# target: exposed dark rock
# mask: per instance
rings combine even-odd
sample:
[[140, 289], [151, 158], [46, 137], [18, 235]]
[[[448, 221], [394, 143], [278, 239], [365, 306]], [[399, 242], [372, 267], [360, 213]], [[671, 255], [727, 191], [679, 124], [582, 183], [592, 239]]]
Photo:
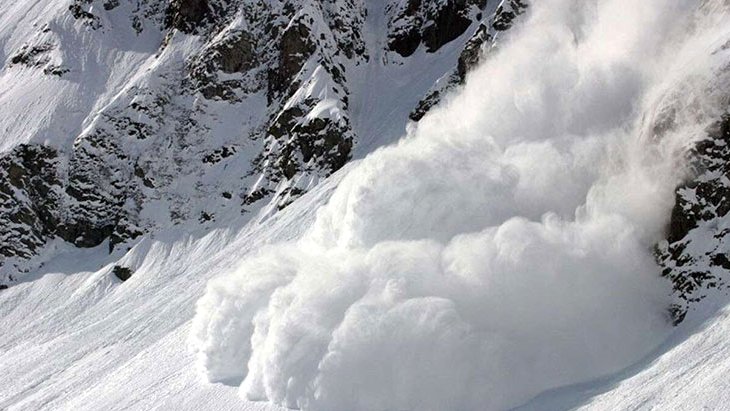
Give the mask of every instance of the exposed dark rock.
[[[690, 154], [690, 158], [695, 174], [676, 190], [676, 198], [667, 234], [667, 242], [657, 247], [657, 260], [663, 269], [663, 275], [672, 282], [677, 303], [671, 308], [675, 323], [681, 322], [693, 304], [705, 298], [710, 289], [723, 289], [728, 287], [730, 278], [730, 261], [727, 256], [730, 251], [730, 228], [726, 222], [730, 207], [730, 114], [726, 114], [708, 130], [708, 137], [697, 144]], [[693, 242], [693, 236], [702, 239]], [[688, 248], [691, 241], [694, 245]], [[698, 249], [698, 244], [704, 248]]]
[[[311, 99], [301, 104], [282, 111], [273, 121], [268, 130], [267, 143], [263, 153], [255, 161], [254, 173], [265, 173], [268, 187], [259, 187], [243, 199], [243, 205], [249, 205], [272, 193], [277, 185], [282, 182], [295, 180], [301, 174], [327, 176], [338, 170], [350, 160], [354, 138], [351, 128], [346, 118], [333, 119], [327, 118], [307, 118], [307, 114], [318, 101]], [[279, 194], [280, 200], [278, 207], [284, 206], [304, 192], [296, 187], [289, 187]]]
[[[354, 59], [356, 64], [367, 61], [368, 57], [362, 34], [362, 27], [366, 13], [362, 5], [354, 0], [331, 2], [314, 2], [306, 13], [300, 13], [300, 2], [287, 0], [277, 4], [245, 3], [241, 10], [245, 23], [226, 26], [200, 54], [191, 58], [188, 68], [188, 87], [208, 100], [237, 103], [262, 90], [266, 90], [269, 119], [251, 134], [252, 139], [263, 138], [265, 143], [261, 154], [255, 157], [252, 171], [246, 174], [247, 179], [257, 175], [262, 177], [256, 188], [242, 195], [243, 206], [248, 206], [272, 196], [296, 196], [299, 191], [287, 186], [290, 180], [328, 175], [343, 165], [349, 157], [354, 136], [347, 117], [348, 98], [346, 68], [342, 61], [343, 56]], [[317, 98], [302, 96], [306, 101], [290, 101], [305, 81], [310, 81], [316, 70], [322, 70], [318, 79], [332, 83], [329, 99], [339, 99], [341, 109], [336, 120], [323, 119], [304, 120], [307, 114], [317, 102]], [[202, 153], [203, 162], [213, 167], [231, 155], [234, 145], [229, 149], [218, 149]], [[325, 26], [314, 26], [314, 21], [323, 22]]]
[[483, 44], [492, 40], [492, 36], [488, 33], [487, 28], [484, 24], [480, 24], [475, 33], [466, 44], [459, 57], [457, 64], [456, 70], [447, 77], [440, 80], [442, 83], [430, 91], [418, 104], [414, 110], [410, 113], [409, 118], [413, 121], [419, 121], [429, 111], [438, 104], [446, 93], [450, 92], [458, 86], [463, 85], [466, 79], [467, 72], [473, 68], [479, 63], [481, 55], [481, 49]]
[[727, 270], [730, 270], [730, 260], [725, 253], [719, 253], [721, 254], [716, 254], [712, 256], [711, 261], [714, 266], [722, 267], [723, 268]]
[[166, 12], [165, 23], [165, 28], [173, 28], [185, 33], [194, 33], [210, 15], [211, 11], [208, 0], [172, 0], [169, 4], [168, 8]]
[[150, 177], [148, 177], [146, 173], [141, 166], [137, 163], [134, 167], [134, 175], [139, 178], [143, 180], [143, 185], [148, 188], [155, 188], [154, 180]]
[[10, 59], [10, 66], [21, 65], [33, 68], [42, 68], [44, 74], [56, 76], [60, 77], [64, 74], [68, 73], [70, 69], [56, 62], [52, 62], [51, 53], [56, 47], [53, 41], [46, 40], [35, 44], [27, 44], [20, 48]]
[[269, 101], [290, 89], [296, 88], [295, 76], [300, 72], [308, 58], [312, 55], [316, 49], [314, 41], [310, 37], [310, 31], [308, 26], [301, 21], [297, 21], [291, 23], [287, 29], [282, 34], [278, 48], [279, 52], [278, 63], [277, 67], [269, 70], [268, 75], [268, 93]]
[[457, 74], [462, 84], [465, 80], [467, 72], [475, 67], [480, 61], [482, 45], [491, 42], [493, 37], [488, 33], [487, 28], [484, 24], [480, 24], [476, 31], [466, 44], [458, 59], [457, 66]]
[[223, 147], [218, 149], [202, 158], [202, 163], [213, 164], [217, 163], [226, 158], [233, 156], [237, 151], [235, 147]]
[[59, 217], [59, 208], [61, 201], [61, 185], [58, 174], [58, 155], [55, 149], [37, 145], [20, 145], [0, 158], [0, 254], [6, 257], [16, 256], [26, 258], [35, 253], [54, 233]]
[[112, 273], [119, 279], [124, 282], [130, 279], [133, 274], [133, 270], [127, 267], [116, 265], [112, 268]]
[[438, 50], [444, 45], [454, 40], [463, 34], [473, 22], [473, 16], [478, 14], [486, 5], [486, 0], [450, 0], [443, 2], [433, 2], [418, 0], [409, 0], [401, 10], [395, 9], [395, 5], [390, 5], [387, 11], [390, 17], [389, 25], [388, 48], [404, 57], [412, 55], [422, 43], [426, 48], [426, 52], [434, 52]]
[[210, 221], [214, 221], [215, 217], [215, 215], [211, 213], [205, 212], [207, 211], [202, 211], [199, 218], [199, 223], [204, 223]]
[[238, 31], [231, 34], [220, 41], [209, 46], [200, 57], [196, 59], [190, 68], [190, 74], [194, 89], [200, 91], [206, 99], [218, 98], [230, 101], [238, 101], [237, 91], [253, 93], [264, 87], [256, 77], [256, 73], [252, 73], [252, 76], [243, 76], [237, 79], [228, 78], [224, 80], [218, 79], [218, 72], [229, 74], [238, 74], [245, 73], [256, 68], [260, 64], [257, 53], [256, 42], [252, 35], [244, 31]]
[[298, 198], [306, 192], [298, 187], [288, 187], [282, 192], [279, 200], [277, 204], [277, 207], [280, 211], [288, 206]]
[[[300, 170], [298, 165], [310, 163], [314, 158], [314, 163], [317, 168], [333, 172], [342, 167], [350, 158], [353, 140], [348, 135], [349, 127], [343, 124], [339, 124], [329, 119], [317, 118], [309, 120], [304, 118], [307, 111], [301, 107], [295, 106], [281, 113], [269, 128], [269, 133], [278, 143], [282, 147], [275, 162], [281, 174], [285, 177], [290, 179]], [[301, 161], [293, 161], [293, 156], [301, 156]], [[316, 103], [309, 100], [308, 105], [312, 106]]]
[[136, 121], [127, 116], [107, 116], [108, 121], [114, 124], [117, 129], [124, 130], [127, 136], [142, 140], [146, 139], [152, 132], [150, 125]]
[[[417, 24], [404, 24], [402, 28], [393, 32], [389, 37], [388, 48], [405, 57], [412, 55], [420, 45], [422, 40], [422, 28]], [[405, 9], [395, 17], [394, 21], [409, 19], [421, 19], [418, 15], [422, 5], [422, 0], [409, 0]]]
[[691, 154], [695, 171], [704, 175], [714, 177], [709, 179], [694, 179], [677, 188], [675, 205], [672, 212], [668, 238], [671, 244], [682, 239], [700, 222], [727, 215], [730, 210], [730, 188], [725, 182], [725, 177], [730, 176], [730, 115], [725, 115], [722, 120], [715, 124], [708, 132], [708, 139], [699, 142]]
[[260, 188], [255, 190], [243, 198], [242, 205], [246, 206], [250, 205], [264, 198], [273, 192], [264, 188]]
[[669, 316], [673, 325], [676, 326], [680, 324], [685, 319], [687, 312], [686, 307], [680, 304], [671, 304], [668, 312]]
[[70, 160], [66, 193], [70, 200], [68, 205], [69, 215], [58, 227], [57, 232], [60, 237], [80, 247], [93, 247], [99, 245], [115, 231], [115, 227], [125, 214], [124, 205], [127, 199], [128, 186], [134, 171], [134, 163], [123, 153], [114, 140], [108, 137], [99, 129], [97, 132], [82, 137], [76, 141], [73, 155]]
[[109, 237], [109, 252], [111, 253], [117, 245], [122, 244], [128, 241], [133, 240], [144, 234], [144, 230], [138, 226], [126, 215], [122, 215], [115, 225], [114, 228]]
[[407, 57], [411, 55], [417, 50], [421, 43], [421, 33], [414, 29], [403, 32], [389, 42], [389, 48], [404, 57]]
[[50, 65], [43, 69], [44, 74], [48, 75], [52, 75], [56, 76], [61, 77], [70, 71], [70, 69], [66, 67], [53, 65]]
[[15, 65], [17, 64], [21, 64], [29, 66], [41, 66], [48, 63], [47, 53], [53, 49], [53, 44], [49, 43], [40, 44], [31, 46], [24, 46], [15, 54], [11, 58], [11, 64]]
[[108, 11], [112, 10], [119, 6], [119, 0], [105, 0], [103, 4], [104, 9]]
[[[455, 69], [441, 78], [419, 103], [409, 116], [412, 121], [419, 121], [429, 111], [441, 101], [443, 97], [465, 83], [467, 73], [477, 65], [495, 44], [496, 38], [500, 32], [507, 30], [514, 24], [514, 20], [526, 10], [528, 2], [524, 0], [503, 0], [492, 16], [486, 21], [480, 24], [465, 45], [460, 55]], [[481, 12], [476, 17], [481, 20]], [[480, 2], [474, 4], [483, 7]]]
[[510, 29], [515, 18], [524, 12], [528, 5], [526, 0], [505, 0], [502, 5], [499, 6], [495, 13], [495, 17], [492, 24], [493, 28], [499, 31], [504, 31]]
[[454, 40], [463, 34], [468, 28], [472, 22], [468, 15], [468, 10], [469, 6], [474, 5], [482, 9], [486, 4], [486, 0], [477, 1], [475, 0], [455, 0], [451, 2], [447, 2], [446, 6], [435, 14], [430, 24], [423, 29], [423, 42], [428, 52], [435, 52], [444, 45]]
[[409, 119], [413, 121], [419, 121], [435, 106], [440, 102], [444, 94], [448, 92], [461, 83], [456, 76], [450, 76], [445, 80], [448, 84], [444, 87], [433, 88], [424, 98], [420, 100], [416, 107], [409, 115]]
[[[0, 254], [6, 257], [30, 257], [51, 238], [59, 237], [80, 247], [95, 247], [110, 238], [110, 249], [116, 244], [136, 237], [143, 232], [129, 219], [123, 206], [126, 201], [126, 165], [129, 160], [103, 138], [90, 136], [80, 140], [68, 165], [64, 165], [55, 149], [39, 145], [20, 145], [0, 159], [0, 222]], [[110, 159], [109, 153], [118, 155], [116, 163]], [[68, 169], [68, 176], [61, 177], [61, 169]]]
[[364, 39], [362, 29], [367, 11], [363, 7], [364, 5], [354, 0], [341, 0], [337, 2], [323, 5], [324, 11], [324, 16], [330, 29], [334, 33], [338, 51], [340, 51], [349, 59], [354, 59], [358, 57], [362, 57], [367, 61], [369, 58]]
[[101, 27], [101, 24], [99, 18], [85, 9], [88, 5], [92, 3], [92, 0], [74, 0], [72, 4], [67, 8], [75, 19], [81, 21], [87, 26], [93, 29], [97, 29]]
[[255, 41], [249, 33], [245, 32], [238, 32], [235, 36], [231, 37], [229, 42], [222, 43], [215, 49], [216, 53], [211, 57], [218, 67], [225, 73], [238, 73], [243, 72], [252, 68], [256, 65], [255, 45]]

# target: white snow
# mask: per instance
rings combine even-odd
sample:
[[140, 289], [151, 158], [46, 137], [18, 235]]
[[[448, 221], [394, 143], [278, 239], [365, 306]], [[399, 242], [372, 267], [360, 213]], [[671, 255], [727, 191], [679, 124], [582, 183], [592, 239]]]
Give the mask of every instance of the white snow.
[[[0, 110], [5, 114], [0, 119], [0, 129], [4, 132], [0, 143], [0, 152], [4, 152], [19, 144], [31, 141], [38, 143], [52, 142], [59, 146], [66, 145], [84, 129], [93, 118], [94, 113], [112, 101], [120, 90], [147, 67], [147, 60], [154, 55], [160, 42], [160, 32], [148, 30], [139, 35], [134, 34], [129, 22], [116, 24], [121, 30], [112, 31], [101, 30], [92, 35], [68, 13], [68, 1], [2, 1], [0, 9], [0, 65], [0, 98]], [[43, 43], [53, 44], [52, 61], [71, 70], [61, 78], [44, 74], [42, 69], [27, 67], [21, 64], [11, 65], [10, 58], [24, 45], [34, 46]], [[122, 5], [125, 10], [132, 6]]]
[[[714, 117], [726, 95], [712, 86], [727, 83], [727, 74], [718, 74], [728, 55], [707, 52], [727, 37], [726, 14], [707, 16], [692, 3], [606, 1], [594, 6], [558, 0], [534, 4], [528, 22], [484, 65], [471, 75], [463, 92], [423, 120], [400, 143], [374, 152], [349, 173], [319, 213], [312, 229], [297, 242], [271, 246], [246, 259], [238, 270], [212, 281], [198, 306], [192, 334], [206, 374], [212, 382], [240, 383], [243, 397], [308, 410], [439, 409], [507, 409], [551, 388], [586, 381], [615, 372], [641, 359], [664, 340], [671, 328], [667, 317], [670, 289], [653, 262], [652, 246], [661, 238], [683, 169], [681, 153]], [[677, 126], [656, 142], [648, 115], [675, 108]]]
[[[191, 236], [179, 231], [169, 231], [144, 240], [120, 259], [120, 252], [107, 256], [105, 243], [96, 249], [80, 250], [58, 243], [56, 253], [40, 270], [25, 277], [23, 282], [0, 292], [0, 410], [119, 410], [123, 409], [250, 410], [274, 410], [278, 408], [262, 404], [242, 403], [231, 386], [207, 384], [194, 365], [194, 354], [188, 347], [187, 340], [196, 300], [203, 293], [206, 281], [218, 273], [232, 270], [242, 256], [263, 244], [297, 237], [313, 218], [312, 210], [322, 203], [338, 180], [336, 176], [281, 213], [269, 219], [264, 227], [245, 227], [234, 222], [229, 230], [217, 230], [202, 236]], [[132, 278], [122, 284], [110, 271], [114, 264], [135, 269]]]
[[720, 293], [703, 302], [701, 310], [691, 312], [687, 320], [678, 327], [666, 341], [655, 350], [637, 363], [617, 374], [595, 381], [562, 388], [545, 393], [514, 411], [565, 410], [570, 409], [587, 410], [723, 410], [728, 408], [730, 379], [728, 372], [730, 368], [730, 343], [727, 338], [730, 327], [730, 312], [727, 293]]
[[[197, 235], [173, 228], [143, 239], [131, 251], [79, 250], [57, 243], [46, 264], [0, 295], [0, 410], [224, 409], [281, 410], [281, 406], [321, 410], [380, 410], [507, 409], [527, 403], [523, 409], [722, 409], [727, 403], [730, 314], [722, 296], [677, 330], [670, 327], [665, 314], [669, 291], [653, 262], [650, 248], [662, 236], [676, 183], [682, 176], [681, 153], [714, 117], [726, 96], [712, 90], [729, 75], [718, 70], [728, 61], [728, 50], [714, 53], [728, 38], [727, 11], [721, 0], [706, 1], [698, 12], [696, 0], [601, 1], [546, 0], [531, 7], [529, 18], [485, 65], [472, 74], [465, 89], [427, 117], [399, 142], [345, 168], [274, 217], [265, 212], [248, 225], [243, 217], [230, 220], [230, 228]], [[353, 112], [359, 134], [376, 145], [391, 139], [397, 120], [412, 107], [388, 102], [413, 100], [415, 95], [397, 96], [417, 67], [404, 67], [398, 76], [374, 89], [354, 91]], [[674, 110], [677, 127], [656, 141], [651, 133], [654, 119]], [[106, 104], [106, 99], [85, 102], [80, 114], [64, 124], [78, 130], [92, 105]], [[114, 264], [133, 268], [134, 275], [123, 284], [110, 273]], [[0, 93], [0, 108], [18, 104], [19, 92]], [[23, 68], [5, 68], [2, 82], [22, 80]], [[364, 65], [364, 85], [387, 70]], [[2, 124], [15, 135], [44, 135], [38, 130], [16, 131], [19, 123]], [[142, 64], [146, 53], [122, 58], [129, 65]], [[425, 56], [421, 73], [432, 74]], [[45, 108], [23, 103], [34, 114]], [[10, 6], [0, 4], [0, 20]]]

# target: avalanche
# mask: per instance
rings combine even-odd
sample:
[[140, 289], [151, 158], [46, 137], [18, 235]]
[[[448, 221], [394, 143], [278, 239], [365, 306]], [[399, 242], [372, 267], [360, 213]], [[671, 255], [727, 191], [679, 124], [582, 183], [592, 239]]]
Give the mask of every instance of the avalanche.
[[[721, 1], [593, 1], [551, 0], [532, 4], [528, 18], [468, 80], [465, 88], [415, 126], [400, 142], [369, 155], [345, 176], [310, 228], [299, 240], [271, 245], [246, 258], [238, 269], [210, 282], [193, 322], [192, 342], [209, 381], [239, 385], [242, 397], [308, 410], [443, 409], [507, 409], [522, 404], [543, 391], [608, 375], [633, 364], [657, 347], [671, 332], [669, 284], [660, 277], [651, 250], [663, 237], [677, 184], [684, 177], [683, 155], [727, 104], [727, 50], [720, 47], [728, 36], [726, 4]], [[674, 127], [660, 127], [669, 117]]]
[[[0, 296], [0, 410], [216, 410], [283, 411], [287, 407], [308, 410], [405, 410], [724, 409], [730, 400], [730, 304], [724, 289], [699, 302], [678, 328], [671, 325], [672, 282], [660, 276], [654, 253], [667, 249], [666, 232], [678, 185], [708, 176], [686, 157], [730, 104], [730, 6], [727, 0], [466, 0], [460, 16], [485, 25], [482, 63], [470, 71], [463, 87], [454, 66], [475, 37], [476, 24], [433, 53], [425, 50], [457, 33], [449, 26], [433, 38], [430, 17], [445, 22], [451, 0], [423, 2], [412, 11], [408, 0], [209, 0], [221, 19], [164, 22], [168, 5], [197, 5], [191, 1], [15, 0], [0, 2], [0, 129], [0, 184], [13, 178], [0, 208], [2, 246], [25, 246], [36, 221], [17, 220], [35, 200], [48, 200], [74, 186], [35, 184], [49, 174], [68, 184], [69, 173], [90, 171], [76, 194], [85, 202], [58, 203], [59, 216], [100, 218], [98, 193], [130, 180], [132, 185], [108, 198], [143, 221], [145, 232], [110, 249], [110, 237], [98, 238], [98, 247], [83, 249], [45, 231], [22, 273], [7, 259], [0, 277], [12, 272], [14, 279]], [[265, 178], [282, 163], [283, 143], [298, 143], [290, 128], [277, 140], [268, 131], [286, 122], [288, 102], [296, 106], [294, 119], [351, 122], [353, 160], [338, 171], [300, 173], [276, 186]], [[682, 252], [707, 258], [684, 267], [688, 272], [728, 247], [716, 233], [728, 229], [726, 214], [716, 213], [689, 232]], [[282, 33], [303, 32], [293, 40], [320, 39], [312, 56], [283, 52]], [[402, 135], [408, 116], [419, 101], [436, 105], [395, 144], [375, 150]], [[259, 39], [255, 69], [244, 70], [250, 59], [226, 60], [226, 50], [250, 55], [245, 32]], [[277, 192], [240, 212], [254, 182]], [[39, 147], [58, 153], [46, 158], [53, 172], [37, 173]], [[266, 73], [284, 65], [300, 67], [271, 84]], [[296, 199], [278, 196], [292, 187], [309, 190]], [[112, 273], [121, 266], [133, 274], [123, 283]], [[278, 29], [268, 32], [260, 19], [270, 19]], [[68, 163], [85, 152], [94, 160]], [[268, 170], [251, 171], [258, 157]], [[721, 149], [711, 159], [726, 167]], [[134, 127], [153, 126], [139, 138]]]

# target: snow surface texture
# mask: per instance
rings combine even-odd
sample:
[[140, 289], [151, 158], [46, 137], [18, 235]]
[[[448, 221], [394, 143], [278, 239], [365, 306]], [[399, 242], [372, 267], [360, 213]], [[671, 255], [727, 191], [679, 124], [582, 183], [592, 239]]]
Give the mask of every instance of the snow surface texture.
[[[78, 249], [59, 242], [57, 252], [42, 269], [29, 275], [26, 280], [0, 293], [0, 396], [0, 409], [20, 410], [212, 410], [284, 411], [280, 408], [263, 402], [253, 403], [237, 398], [237, 389], [230, 385], [205, 383], [192, 364], [195, 355], [184, 348], [194, 311], [194, 302], [204, 291], [206, 281], [217, 273], [235, 269], [241, 257], [266, 243], [301, 237], [301, 231], [312, 224], [312, 210], [324, 203], [340, 180], [340, 172], [261, 226], [233, 227], [228, 230], [215, 230], [203, 236], [192, 236], [179, 232], [168, 232], [143, 241], [122, 257], [117, 253], [109, 256], [103, 246], [90, 250]], [[698, 321], [687, 320], [676, 330], [668, 343], [629, 370], [609, 379], [556, 390], [540, 396], [525, 406], [524, 410], [611, 409], [688, 409], [722, 409], [728, 400], [728, 370], [730, 366], [730, 316], [727, 309], [703, 325], [701, 320], [713, 315], [716, 308], [703, 304], [707, 310]], [[135, 269], [132, 278], [122, 284], [110, 271], [115, 263]], [[723, 307], [728, 301], [724, 298], [717, 303]]]
[[[45, 246], [58, 236], [81, 247], [94, 247], [108, 237], [112, 248], [129, 248], [143, 235], [186, 224], [191, 232], [227, 226], [243, 213], [260, 220], [280, 210], [353, 158], [361, 158], [379, 146], [393, 142], [405, 132], [408, 115], [438, 78], [452, 71], [468, 38], [475, 32], [478, 20], [491, 25], [498, 0], [479, 8], [451, 2], [424, 2], [429, 6], [450, 4], [474, 21], [460, 36], [432, 53], [420, 46], [408, 59], [387, 48], [393, 30], [387, 10], [401, 0], [210, 0], [127, 0], [9, 0], [0, 3], [0, 197], [0, 287], [16, 283], [23, 274], [37, 268]], [[25, 169], [22, 153], [36, 153], [42, 147], [48, 161], [43, 173], [54, 177], [54, 185], [43, 179], [52, 195], [36, 196], [35, 184], [20, 184], [16, 175], [25, 174], [32, 179], [38, 171], [6, 173], [14, 163]], [[413, 29], [438, 35], [449, 23], [417, 20]], [[196, 28], [176, 29], [180, 7], [200, 20]], [[207, 3], [219, 17], [198, 15]]]
[[[180, 229], [168, 231], [142, 241], [123, 256], [118, 252], [109, 255], [105, 243], [94, 249], [79, 249], [57, 240], [42, 269], [29, 273], [25, 281], [0, 292], [0, 392], [0, 410], [152, 410], [273, 410], [279, 408], [261, 404], [241, 404], [232, 388], [205, 383], [192, 365], [195, 357], [185, 346], [196, 301], [204, 291], [206, 281], [216, 273], [233, 269], [237, 265], [240, 255], [270, 242], [300, 237], [302, 228], [311, 225], [312, 210], [323, 203], [339, 180], [333, 177], [291, 207], [268, 220], [266, 226], [232, 224], [230, 228], [214, 230], [204, 235], [191, 235]], [[112, 272], [114, 265], [128, 267], [135, 272], [126, 282], [120, 282]]]
[[[443, 409], [505, 409], [519, 405], [545, 390], [592, 379], [618, 371], [646, 355], [666, 338], [671, 328], [667, 312], [670, 291], [653, 261], [652, 246], [663, 237], [676, 186], [683, 176], [682, 157], [688, 147], [718, 115], [727, 98], [718, 83], [727, 84], [727, 51], [716, 52], [727, 39], [727, 5], [722, 1], [604, 1], [550, 0], [531, 5], [527, 20], [506, 40], [501, 50], [470, 75], [464, 90], [422, 120], [402, 141], [368, 156], [344, 178], [309, 230], [299, 241], [272, 245], [247, 258], [238, 270], [212, 281], [198, 305], [191, 338], [209, 380], [240, 385], [241, 395], [250, 400], [267, 400], [284, 406], [318, 410]], [[659, 133], [658, 126], [670, 115], [675, 126]]]

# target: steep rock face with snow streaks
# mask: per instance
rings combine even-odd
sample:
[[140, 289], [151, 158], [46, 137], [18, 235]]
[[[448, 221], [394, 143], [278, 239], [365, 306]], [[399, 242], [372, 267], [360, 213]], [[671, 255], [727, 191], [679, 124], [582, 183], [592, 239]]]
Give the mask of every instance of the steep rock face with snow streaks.
[[[401, 114], [389, 120], [380, 136], [360, 135], [364, 123], [376, 115], [364, 113], [371, 89], [381, 82], [429, 58], [439, 63], [409, 93], [427, 98], [417, 106], [422, 114], [435, 104], [443, 93], [427, 93], [430, 85], [453, 70], [463, 80], [466, 70], [478, 60], [480, 44], [492, 38], [483, 28], [502, 20], [503, 6], [482, 0], [425, 2], [412, 0], [387, 2], [295, 0], [275, 1], [180, 0], [169, 1], [76, 0], [51, 4], [29, 25], [6, 36], [2, 44], [6, 54], [2, 75], [6, 83], [39, 78], [60, 95], [72, 88], [67, 98], [80, 101], [74, 115], [33, 129], [26, 124], [7, 125], [9, 136], [3, 156], [4, 164], [23, 164], [23, 153], [34, 152], [47, 157], [39, 168], [24, 171], [32, 178], [52, 175], [52, 198], [35, 195], [36, 188], [6, 176], [1, 180], [8, 193], [1, 216], [5, 238], [19, 239], [3, 245], [3, 284], [37, 264], [32, 259], [55, 236], [81, 247], [92, 247], [108, 240], [110, 250], [149, 232], [172, 225], [207, 226], [223, 224], [233, 216], [263, 209], [278, 211], [349, 161], [403, 133], [408, 116]], [[11, 90], [0, 103], [6, 107], [22, 105], [32, 114], [36, 102], [20, 100]], [[114, 73], [115, 63], [128, 60], [125, 74]], [[407, 114], [418, 100], [413, 100], [401, 109]], [[76, 47], [90, 48], [79, 56]], [[450, 57], [463, 48], [460, 58]]]

